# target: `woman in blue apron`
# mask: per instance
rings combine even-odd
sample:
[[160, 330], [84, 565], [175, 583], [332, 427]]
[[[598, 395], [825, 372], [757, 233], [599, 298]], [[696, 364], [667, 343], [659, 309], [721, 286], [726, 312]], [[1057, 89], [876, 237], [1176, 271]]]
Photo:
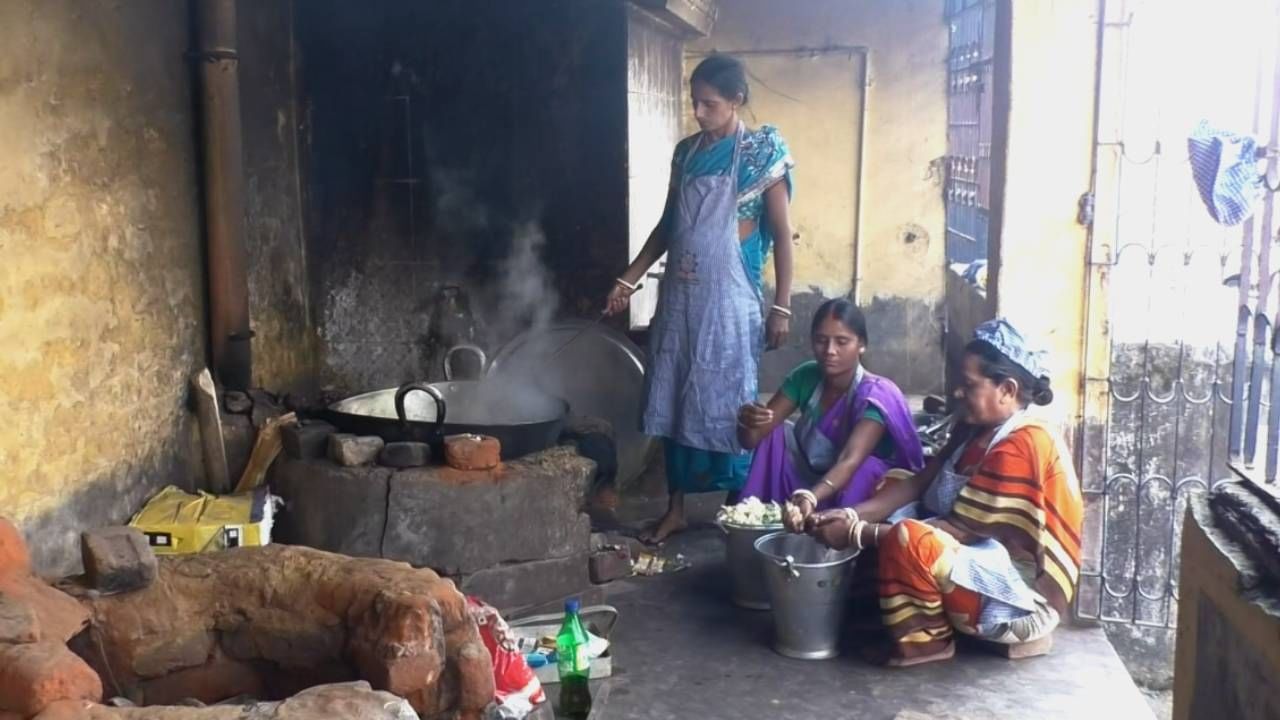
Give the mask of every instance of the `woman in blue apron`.
[[[606, 302], [609, 315], [623, 312], [648, 269], [665, 253], [668, 258], [651, 327], [643, 429], [647, 434], [663, 438], [670, 499], [667, 514], [642, 539], [656, 544], [685, 527], [684, 496], [689, 493], [741, 490], [750, 468], [750, 456], [736, 440], [737, 408], [757, 400], [757, 377], [761, 351], [781, 346], [789, 333], [791, 314], [792, 248], [789, 215], [793, 158], [775, 127], [747, 130], [738, 113], [750, 97], [742, 62], [724, 55], [712, 55], [696, 68], [691, 78], [692, 101], [701, 132], [678, 143], [674, 153], [671, 184], [663, 217], [634, 261], [618, 279]], [[776, 272], [774, 305], [764, 309], [762, 267], [772, 247]]]

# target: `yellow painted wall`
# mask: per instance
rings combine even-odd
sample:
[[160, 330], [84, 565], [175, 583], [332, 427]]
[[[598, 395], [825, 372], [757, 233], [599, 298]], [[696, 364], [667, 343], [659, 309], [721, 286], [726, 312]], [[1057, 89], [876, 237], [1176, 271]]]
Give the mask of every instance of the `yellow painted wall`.
[[[946, 151], [946, 81], [947, 32], [941, 2], [931, 0], [823, 0], [720, 0], [718, 20], [710, 37], [690, 44], [685, 77], [705, 53], [841, 46], [866, 47], [868, 60], [865, 143], [862, 148], [862, 206], [858, 300], [867, 311], [872, 333], [871, 369], [887, 374], [909, 391], [937, 390], [942, 380], [942, 331], [938, 316], [944, 293], [944, 211], [937, 163]], [[848, 112], [846, 99], [855, 97], [845, 83], [849, 77], [821, 66], [811, 73], [798, 70], [788, 78], [768, 77], [769, 91], [820, 99], [808, 109], [812, 122], [793, 122], [779, 128], [793, 145], [797, 162], [797, 228], [800, 232], [794, 289], [797, 294], [813, 289], [827, 297], [848, 294], [853, 284], [854, 233], [850, 230], [857, 165], [835, 166], [824, 172], [815, 171], [814, 155], [825, 151], [845, 153], [843, 140], [832, 142], [831, 116]], [[769, 385], [771, 363], [781, 369], [807, 352], [803, 319], [795, 328], [799, 341], [786, 361], [766, 359], [764, 385]], [[740, 54], [750, 70], [774, 56]], [[773, 123], [771, 117], [759, 116], [759, 123]], [[832, 98], [831, 107], [823, 106], [822, 97]], [[772, 268], [768, 268], [765, 281], [772, 283]]]
[[1048, 347], [1056, 400], [1047, 410], [1052, 417], [1073, 427], [1079, 423], [1086, 267], [1087, 230], [1077, 223], [1078, 198], [1089, 188], [1092, 153], [1092, 130], [1096, 47], [1095, 2], [1091, 0], [1042, 0], [1013, 3], [1009, 146], [996, 310]]
[[[689, 45], [694, 52], [860, 45], [869, 49], [868, 122], [864, 152], [862, 278], [861, 298], [883, 295], [939, 301], [943, 294], [944, 220], [939, 177], [931, 174], [932, 163], [946, 153], [946, 74], [947, 32], [940, 3], [930, 0], [806, 0], [784, 3], [773, 0], [720, 0], [718, 20], [711, 36]], [[796, 286], [815, 285], [830, 293], [850, 290], [853, 238], [822, 236], [823, 223], [844, 224], [851, 208], [833, 201], [824, 209], [815, 209], [811, 232], [802, 232], [802, 243], [816, 236], [824, 246], [811, 248], [817, 255], [840, 259], [834, 262], [800, 262]], [[815, 122], [780, 128], [793, 143], [821, 145], [830, 129], [821, 120], [825, 107], [811, 107]], [[838, 178], [804, 174], [805, 157], [798, 156], [800, 191], [818, 191], [830, 184], [852, 188], [848, 180], [858, 170], [853, 166]], [[810, 83], [831, 83], [830, 74], [817, 73], [790, 78], [798, 90], [808, 92]], [[926, 233], [909, 244], [903, 240], [909, 226], [920, 226]], [[846, 87], [824, 88], [834, 96], [848, 96]], [[749, 68], [756, 62], [750, 55], [743, 57]]]

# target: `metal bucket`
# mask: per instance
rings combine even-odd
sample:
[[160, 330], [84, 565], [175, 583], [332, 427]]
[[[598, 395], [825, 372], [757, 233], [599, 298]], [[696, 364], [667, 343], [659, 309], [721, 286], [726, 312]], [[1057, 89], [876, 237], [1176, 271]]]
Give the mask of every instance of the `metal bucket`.
[[775, 632], [774, 648], [779, 654], [796, 659], [826, 659], [837, 656], [841, 628], [848, 601], [847, 583], [857, 554], [855, 550], [833, 550], [806, 535], [778, 532], [759, 538], [753, 547], [761, 557], [774, 616]]
[[726, 533], [726, 559], [731, 581], [731, 599], [734, 605], [751, 610], [770, 610], [770, 602], [764, 572], [762, 557], [755, 549], [757, 539], [781, 530], [781, 525], [763, 526], [744, 526], [722, 523], [720, 527]]

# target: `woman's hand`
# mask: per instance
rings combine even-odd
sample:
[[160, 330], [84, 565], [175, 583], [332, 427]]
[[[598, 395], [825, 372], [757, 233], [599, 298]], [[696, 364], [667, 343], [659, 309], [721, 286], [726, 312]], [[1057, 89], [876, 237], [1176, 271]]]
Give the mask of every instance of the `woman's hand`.
[[634, 289], [626, 287], [619, 283], [615, 283], [613, 288], [607, 297], [606, 304], [604, 312], [606, 316], [613, 316], [621, 313], [629, 307], [630, 302], [630, 298], [638, 288]]
[[738, 423], [742, 426], [749, 429], [755, 429], [767, 426], [773, 422], [775, 416], [772, 410], [758, 403], [749, 403], [740, 408], [738, 414]]
[[766, 321], [766, 327], [767, 349], [772, 350], [779, 348], [785, 343], [789, 335], [790, 329], [790, 318], [781, 315], [777, 313], [770, 313]]
[[816, 508], [807, 497], [798, 497], [786, 502], [783, 509], [783, 524], [787, 531], [798, 534], [805, 532], [809, 520], [813, 515]]
[[839, 508], [814, 514], [810, 517], [805, 529], [808, 534], [829, 547], [840, 551], [850, 546], [850, 530], [854, 521], [845, 509]]

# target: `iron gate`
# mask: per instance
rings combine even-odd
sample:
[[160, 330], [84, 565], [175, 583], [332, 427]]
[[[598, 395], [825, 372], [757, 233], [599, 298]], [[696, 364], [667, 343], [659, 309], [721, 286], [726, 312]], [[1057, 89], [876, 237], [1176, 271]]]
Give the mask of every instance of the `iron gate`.
[[[1085, 422], [1079, 447], [1086, 504], [1085, 558], [1076, 612], [1081, 618], [1172, 628], [1176, 615], [1179, 538], [1187, 499], [1233, 476], [1229, 465], [1252, 469], [1261, 456], [1262, 481], [1275, 483], [1280, 442], [1280, 338], [1274, 334], [1280, 259], [1270, 257], [1276, 241], [1275, 192], [1268, 193], [1251, 220], [1231, 229], [1212, 222], [1197, 193], [1187, 158], [1186, 138], [1199, 120], [1256, 137], [1275, 148], [1280, 134], [1280, 54], [1275, 51], [1280, 28], [1275, 0], [1228, 0], [1219, 4], [1171, 3], [1161, 0], [1100, 0], [1095, 187], [1081, 208], [1091, 222], [1085, 363]], [[1273, 150], [1266, 169], [1275, 185], [1276, 158]], [[1268, 439], [1262, 457], [1259, 437]]]

